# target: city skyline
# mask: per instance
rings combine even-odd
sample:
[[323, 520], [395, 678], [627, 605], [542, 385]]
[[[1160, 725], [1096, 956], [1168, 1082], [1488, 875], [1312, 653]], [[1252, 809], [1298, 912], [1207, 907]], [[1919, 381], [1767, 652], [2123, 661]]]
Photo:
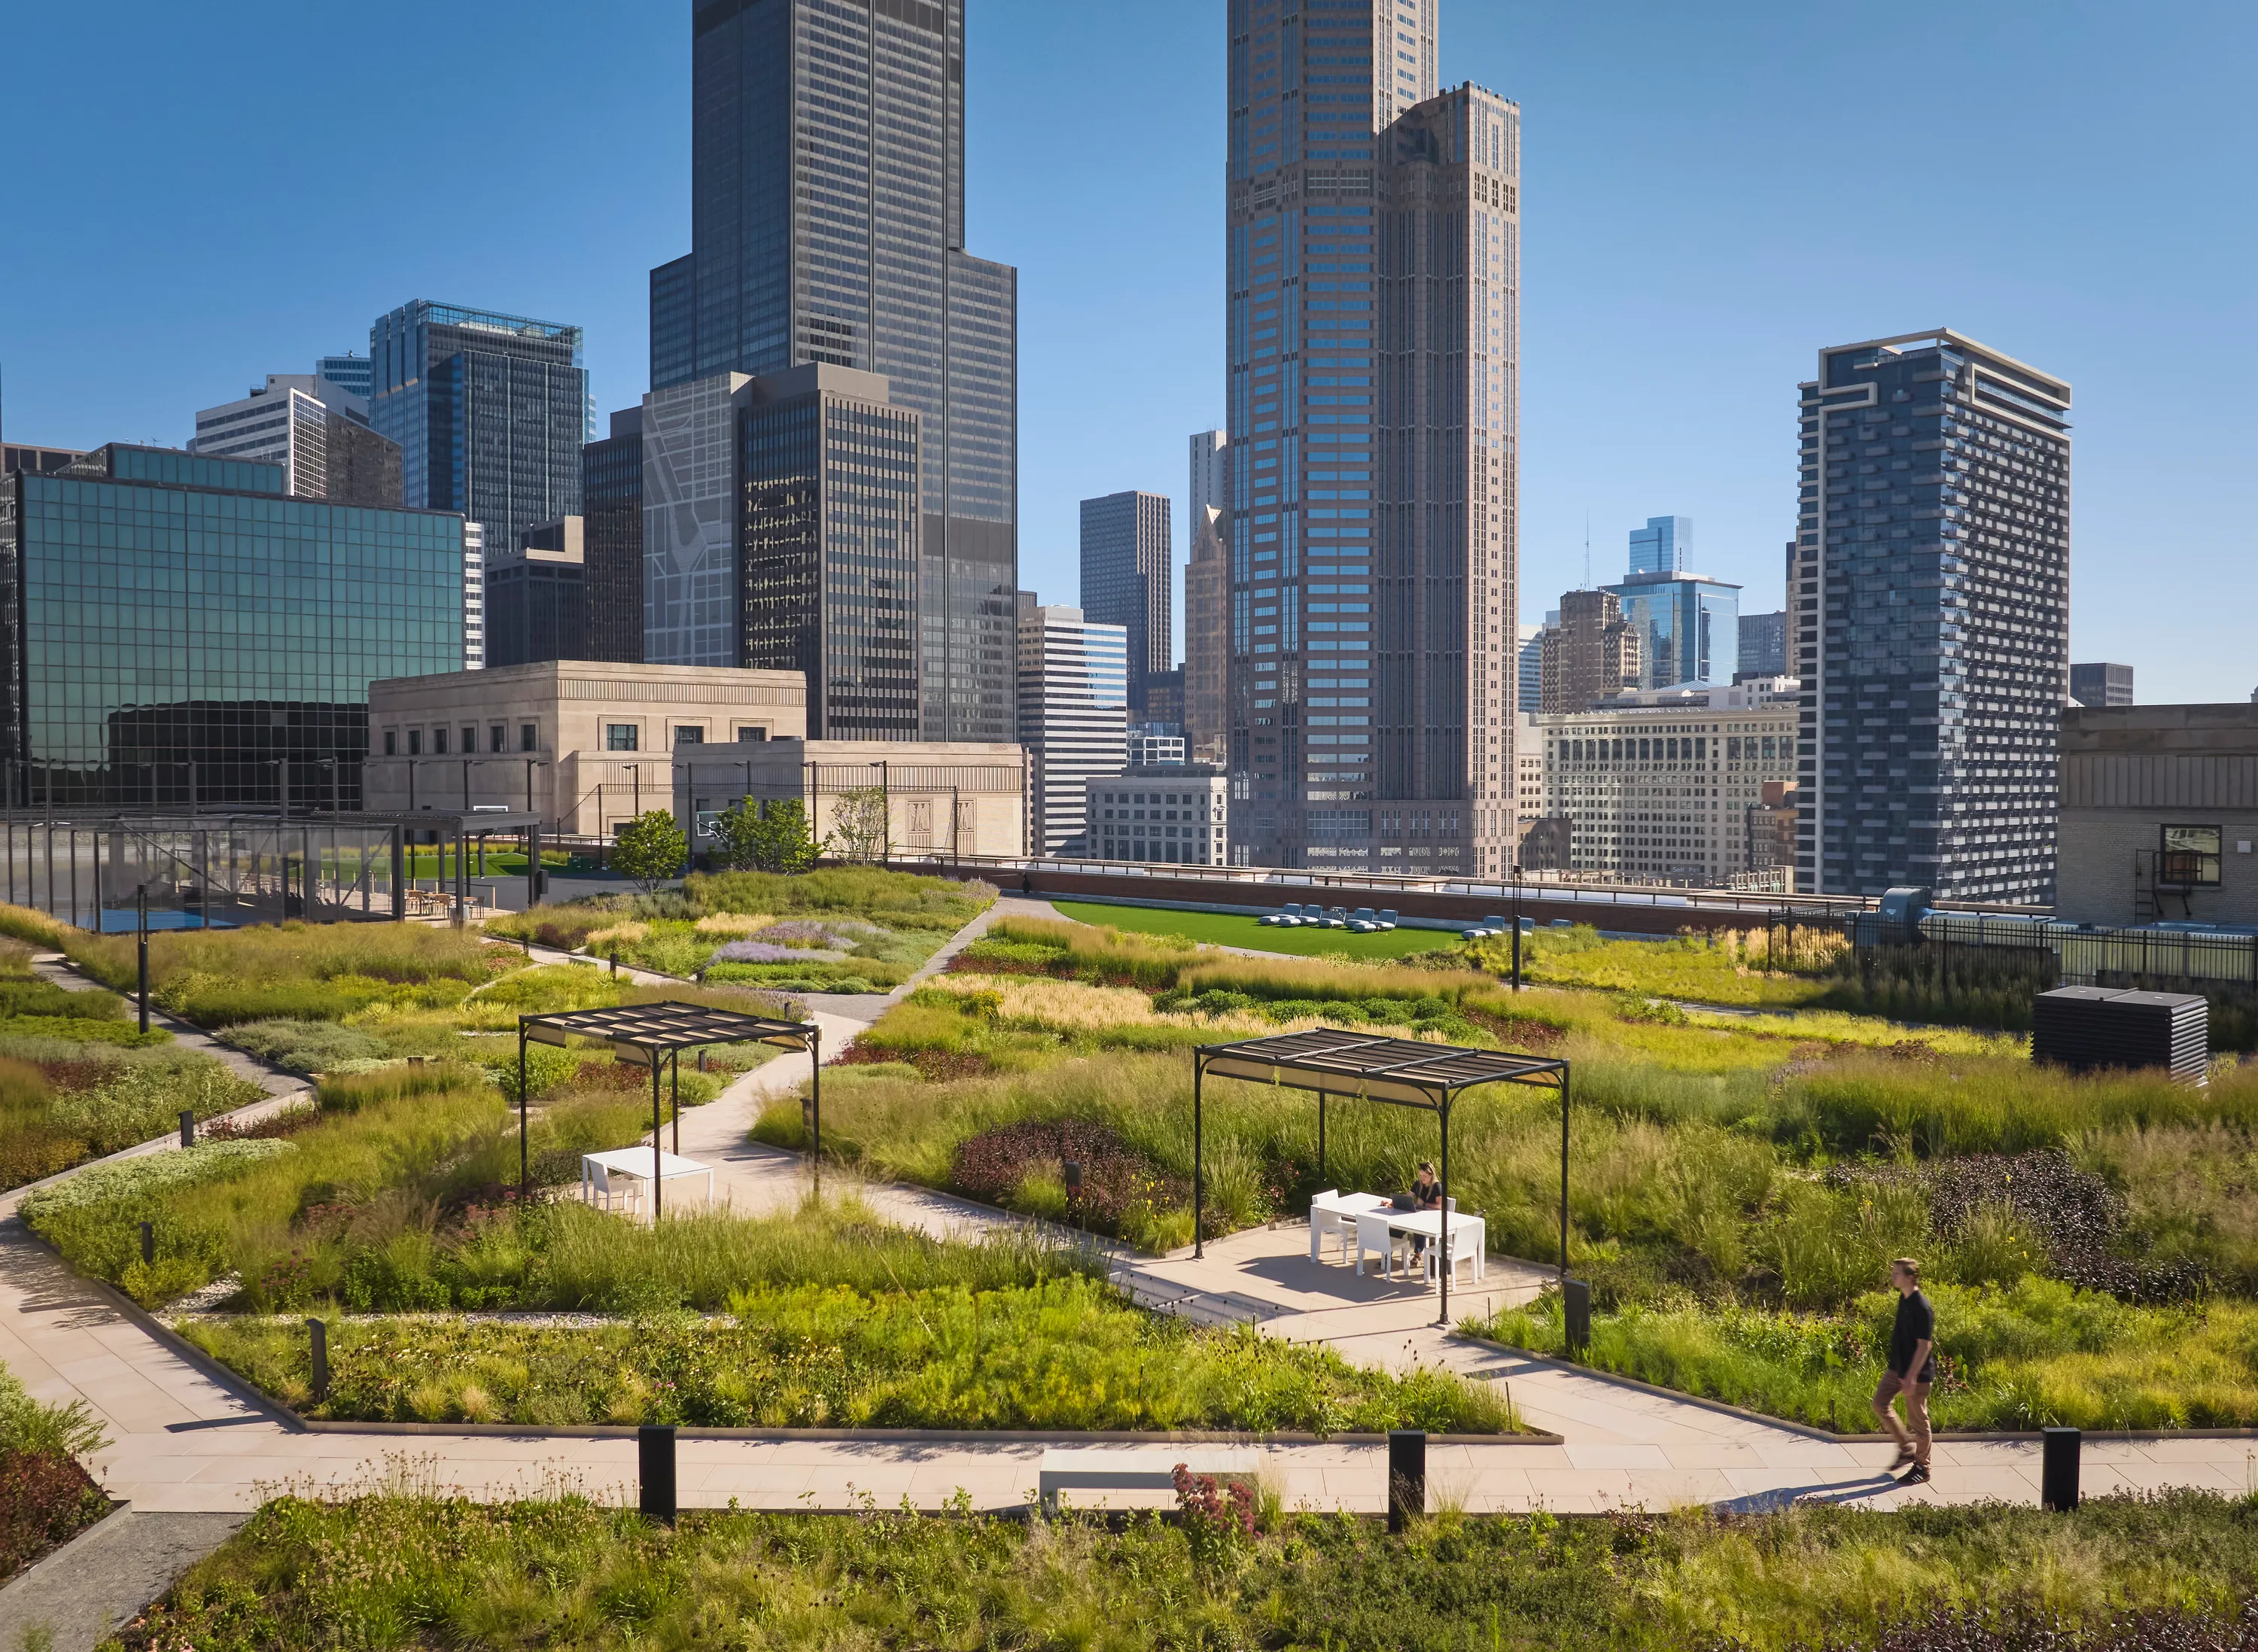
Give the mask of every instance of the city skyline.
[[[2257, 117], [2219, 89], [2258, 22], [2229, 6], [2190, 5], [2128, 32], [2091, 9], [1992, 5], [1970, 13], [1954, 51], [2006, 85], [2002, 120], [2081, 97], [2110, 104], [2109, 124], [2070, 133], [1939, 266], [1902, 251], [1928, 207], [1912, 176], [1878, 177], [1855, 226], [1806, 209], [1823, 161], [1792, 140], [1814, 67], [1844, 53], [1909, 49], [1914, 25], [1739, 8], [1695, 24], [1658, 5], [1593, 18], [1512, 4], [1451, 10], [1439, 29], [1439, 82], [1479, 75], [1519, 103], [1551, 171], [1533, 179], [1527, 367], [1523, 621], [1580, 581], [1585, 514], [1599, 547], [1663, 509], [1702, 521], [1705, 572], [1745, 584], [1752, 612], [1774, 606], [1777, 545], [1792, 531], [1793, 450], [1775, 391], [1827, 339], [1884, 336], [1943, 320], [2048, 364], [2079, 386], [2081, 467], [2072, 652], [2138, 664], [2147, 698], [2245, 699], [2250, 690], [2230, 618], [2258, 589], [2231, 478], [2254, 417], [2229, 399], [2253, 300], [2232, 285], [2249, 227], [2190, 207], [2212, 169], [2188, 159], [2246, 150]], [[0, 346], [11, 440], [81, 448], [117, 437], [185, 443], [194, 410], [232, 398], [259, 373], [356, 345], [367, 321], [413, 291], [586, 325], [599, 408], [628, 406], [646, 388], [648, 270], [685, 245], [690, 147], [684, 20], [566, 4], [538, 14], [557, 90], [598, 130], [637, 135], [618, 157], [550, 166], [553, 134], [514, 130], [493, 101], [465, 93], [534, 14], [510, 4], [448, 20], [462, 48], [428, 69], [393, 154], [351, 144], [359, 117], [349, 106], [306, 111], [313, 142], [220, 181], [195, 165], [257, 106], [210, 93], [257, 94], [366, 49], [341, 18], [204, 35], [165, 9], [129, 3], [103, 50], [111, 103], [80, 105], [57, 67], [96, 47], [89, 18], [32, 17], [14, 48], [27, 71], [0, 128], [27, 164], [3, 186], [18, 223], [55, 211], [82, 233], [0, 272]], [[1220, 169], [1220, 8], [1159, 0], [1134, 18], [976, 0], [968, 20], [969, 242], [1022, 267], [1022, 585], [1070, 591], [1077, 500], [1125, 487], [1181, 488], [1182, 434], [1220, 416], [1221, 256], [1203, 191], [1182, 231], [1130, 266], [1111, 256], [1112, 227], [1185, 200], [1184, 181]], [[1627, 452], [1607, 436], [1621, 408], [1596, 389], [1665, 354], [1705, 388], [1702, 428]], [[429, 167], [468, 149], [525, 184], [503, 198], [430, 199]], [[1062, 60], [1085, 78], [1068, 144], [1035, 141], [1057, 114], [1013, 93]], [[2157, 557], [2182, 557], [2225, 599], [2190, 614], [2152, 578]], [[374, 240], [355, 227], [412, 203], [423, 234]], [[87, 183], [60, 208], [32, 181], [66, 160]], [[1821, 258], [1834, 273], [1821, 292], [1782, 281], [1781, 270]], [[268, 285], [242, 280], [266, 252], [291, 261]], [[2077, 206], [2100, 188], [2120, 202], [2106, 223]], [[444, 14], [405, 4], [400, 40]], [[155, 235], [174, 252], [160, 263], [125, 251]], [[1693, 77], [1710, 89], [1700, 101], [1658, 95]], [[1634, 252], [1658, 240], [1681, 255], [1663, 262]], [[2117, 346], [2138, 316], [2145, 347]]]

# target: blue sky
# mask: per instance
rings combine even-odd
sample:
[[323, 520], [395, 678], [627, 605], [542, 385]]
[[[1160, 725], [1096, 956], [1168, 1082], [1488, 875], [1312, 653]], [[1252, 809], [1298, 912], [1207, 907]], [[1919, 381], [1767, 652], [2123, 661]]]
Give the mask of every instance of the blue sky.
[[[1625, 532], [1651, 514], [1690, 514], [1703, 571], [1746, 583], [1750, 611], [1779, 606], [1779, 548], [1793, 528], [1793, 393], [1821, 345], [1948, 324], [2074, 383], [2073, 655], [2134, 663], [2143, 700], [2244, 699], [2258, 684], [2258, 518], [2250, 507], [2258, 321], [2250, 201], [2258, 113], [2243, 82], [2258, 45], [2258, 8], [2198, 0], [2148, 7], [1979, 0], [1950, 8], [1443, 0], [1443, 71], [1519, 100], [1524, 121], [1523, 617], [1581, 580], [1587, 517], [1597, 578], [1621, 568]], [[0, 126], [0, 347], [11, 440], [186, 439], [193, 412], [330, 349], [362, 348], [375, 315], [419, 295], [583, 324], [600, 411], [633, 402], [646, 386], [646, 270], [688, 246], [687, 0], [396, 0], [383, 8], [117, 0], [106, 7], [16, 8]], [[1022, 269], [1022, 583], [1071, 600], [1078, 499], [1131, 486], [1183, 493], [1185, 436], [1221, 417], [1222, 0], [971, 0], [971, 246]]]

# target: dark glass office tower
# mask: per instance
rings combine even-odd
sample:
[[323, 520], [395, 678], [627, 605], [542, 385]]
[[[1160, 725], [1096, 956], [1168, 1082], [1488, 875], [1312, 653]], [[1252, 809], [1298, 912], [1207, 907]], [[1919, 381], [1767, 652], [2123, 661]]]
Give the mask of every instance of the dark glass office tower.
[[1148, 684], [1153, 676], [1168, 672], [1174, 665], [1171, 500], [1165, 495], [1133, 491], [1080, 501], [1080, 602], [1089, 622], [1124, 627], [1127, 638], [1127, 705], [1133, 723], [1148, 716]]
[[1231, 441], [1229, 701], [1232, 855], [1240, 862], [1438, 874], [1498, 873], [1509, 867], [1516, 833], [1513, 745], [1517, 677], [1518, 108], [1472, 84], [1439, 93], [1435, 82], [1438, 0], [1230, 0], [1226, 364]]
[[859, 372], [812, 364], [785, 374], [757, 378], [742, 392], [735, 423], [742, 517], [737, 531], [742, 557], [742, 666], [801, 671], [806, 681], [808, 736], [827, 740], [917, 741], [920, 729], [919, 635], [920, 415], [884, 401], [883, 382]]
[[462, 664], [464, 626], [464, 521], [452, 514], [355, 507], [289, 496], [282, 465], [117, 444], [77, 457], [61, 470], [0, 479], [0, 790], [18, 807], [32, 801], [67, 807], [273, 806], [286, 794], [294, 808], [338, 801], [358, 808], [371, 680], [455, 671]]
[[408, 507], [450, 510], [484, 525], [489, 544], [514, 544], [525, 528], [582, 512], [581, 450], [588, 434], [589, 392], [578, 328], [417, 300], [379, 319], [371, 329], [372, 425], [401, 447], [404, 500]]
[[583, 457], [585, 578], [589, 606], [586, 658], [600, 661], [638, 663], [643, 661], [644, 574], [643, 561], [643, 410], [639, 407], [613, 413], [607, 438], [586, 445]]
[[1817, 379], [1800, 386], [1800, 515], [1790, 596], [1800, 703], [1798, 887], [1826, 894], [1872, 894], [1895, 885], [1928, 886], [1939, 899], [2045, 904], [2053, 900], [2058, 801], [2057, 726], [2068, 684], [2070, 386], [1947, 330], [1822, 350]]
[[726, 372], [766, 375], [814, 362], [884, 375], [894, 403], [920, 415], [924, 439], [920, 633], [921, 720], [928, 739], [1012, 739], [1016, 559], [1016, 272], [963, 251], [963, 0], [884, 0], [840, 6], [808, 0], [709, 0], [693, 11], [693, 252], [651, 273], [652, 386], [655, 391]]

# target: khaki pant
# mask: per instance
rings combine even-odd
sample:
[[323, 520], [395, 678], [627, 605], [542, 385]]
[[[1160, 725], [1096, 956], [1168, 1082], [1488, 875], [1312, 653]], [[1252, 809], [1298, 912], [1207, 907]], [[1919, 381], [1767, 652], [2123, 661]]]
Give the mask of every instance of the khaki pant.
[[[1915, 1462], [1925, 1466], [1930, 1462], [1932, 1438], [1927, 1403], [1931, 1384], [1913, 1381], [1894, 1372], [1885, 1372], [1872, 1400], [1872, 1409], [1902, 1450], [1910, 1445]], [[1890, 1402], [1901, 1393], [1904, 1398], [1905, 1424], [1901, 1426]]]

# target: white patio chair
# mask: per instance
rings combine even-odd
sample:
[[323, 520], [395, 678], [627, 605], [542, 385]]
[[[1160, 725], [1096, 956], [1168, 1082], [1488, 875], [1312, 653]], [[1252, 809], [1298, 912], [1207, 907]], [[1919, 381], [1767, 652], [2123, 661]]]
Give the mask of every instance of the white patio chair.
[[[1471, 1220], [1461, 1225], [1453, 1223], [1448, 1230], [1452, 1280], [1455, 1283], [1459, 1262], [1472, 1262], [1472, 1280], [1477, 1283], [1486, 1276], [1486, 1245], [1483, 1225]], [[1437, 1279], [1441, 1243], [1431, 1242], [1424, 1251], [1424, 1270], [1430, 1284]]]
[[1328, 1241], [1338, 1241], [1342, 1260], [1347, 1260], [1353, 1238], [1353, 1213], [1341, 1207], [1338, 1189], [1327, 1189], [1313, 1197], [1310, 1210], [1310, 1259], [1314, 1262], [1324, 1262], [1324, 1249]]
[[1395, 1259], [1399, 1253], [1408, 1255], [1409, 1237], [1393, 1231], [1384, 1213], [1358, 1214], [1355, 1219], [1356, 1238], [1356, 1273], [1361, 1277], [1364, 1260], [1367, 1254], [1378, 1253], [1383, 1263], [1383, 1277], [1393, 1278]]
[[586, 1166], [591, 1194], [601, 1202], [601, 1208], [607, 1211], [614, 1209], [613, 1201], [615, 1195], [621, 1200], [621, 1208], [631, 1213], [635, 1208], [639, 1183], [635, 1178], [622, 1178], [620, 1186], [614, 1185], [607, 1167], [600, 1162], [591, 1162]]

